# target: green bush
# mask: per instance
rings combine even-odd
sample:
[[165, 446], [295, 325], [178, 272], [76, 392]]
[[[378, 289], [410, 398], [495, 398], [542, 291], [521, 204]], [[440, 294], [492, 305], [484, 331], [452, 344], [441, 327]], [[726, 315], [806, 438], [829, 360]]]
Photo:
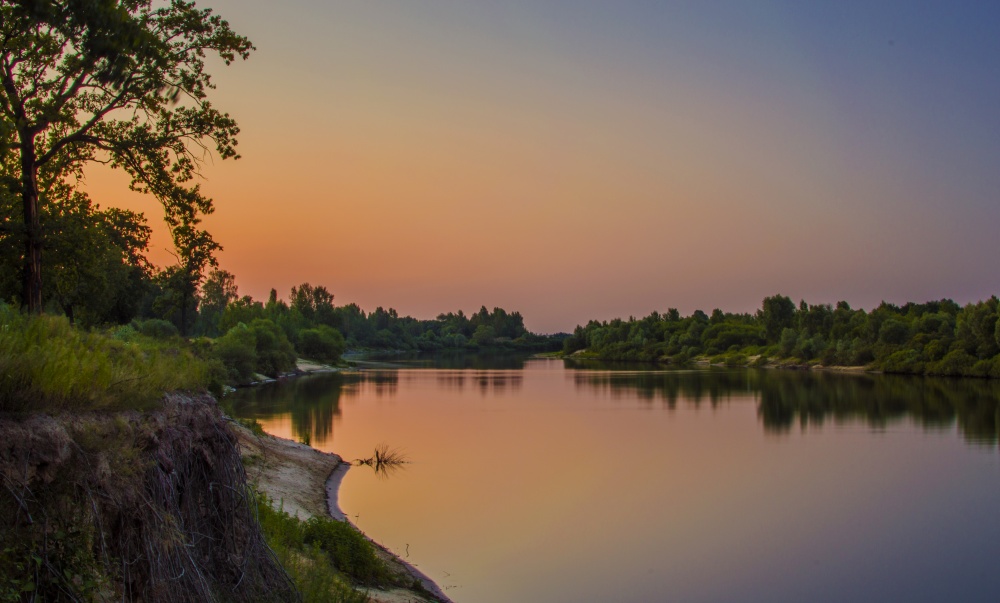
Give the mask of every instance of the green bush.
[[296, 365], [296, 356], [292, 345], [282, 329], [269, 319], [256, 319], [248, 326], [255, 337], [256, 363], [256, 371], [269, 376], [276, 377], [285, 372], [293, 370]]
[[780, 355], [786, 358], [792, 356], [797, 346], [798, 340], [798, 333], [794, 330], [790, 328], [784, 328], [781, 333], [779, 343], [779, 347]]
[[882, 362], [882, 370], [889, 373], [919, 374], [924, 372], [925, 364], [921, 362], [919, 353], [911, 349], [907, 349], [898, 351], [892, 354]]
[[256, 339], [252, 331], [245, 325], [241, 323], [231, 329], [223, 336], [216, 340], [212, 350], [214, 357], [220, 360], [226, 369], [228, 383], [235, 385], [243, 385], [253, 382], [256, 369], [257, 360], [256, 345]]
[[927, 372], [934, 375], [954, 376], [971, 375], [973, 366], [976, 364], [977, 360], [962, 349], [956, 349], [946, 354], [942, 360], [929, 366]]
[[948, 341], [939, 339], [935, 339], [925, 344], [923, 351], [923, 356], [930, 361], [939, 361], [947, 354], [950, 345]]
[[303, 535], [305, 544], [314, 544], [327, 553], [335, 567], [359, 583], [373, 585], [384, 583], [388, 577], [388, 571], [384, 563], [376, 556], [373, 545], [349, 523], [338, 521], [328, 518], [314, 517], [304, 523]]
[[180, 334], [175, 325], [168, 321], [160, 319], [149, 319], [145, 320], [137, 320], [132, 323], [135, 329], [141, 334], [151, 338], [164, 340], [179, 337]]
[[109, 336], [116, 340], [126, 342], [133, 342], [138, 338], [139, 332], [130, 324], [128, 325], [120, 325], [109, 330]]
[[748, 363], [748, 359], [745, 355], [738, 353], [730, 355], [726, 356], [725, 364], [731, 367], [746, 366]]
[[[363, 592], [359, 592], [349, 585], [328, 552], [318, 542], [306, 542], [305, 535], [307, 523], [302, 521], [279, 508], [262, 493], [258, 493], [258, 517], [267, 542], [284, 568], [288, 571], [301, 595], [304, 603], [367, 603], [371, 599]], [[337, 523], [331, 519], [319, 520]], [[353, 529], [348, 524], [342, 523], [347, 527]], [[368, 547], [374, 546], [365, 541]]]
[[333, 363], [338, 361], [346, 348], [346, 344], [340, 332], [326, 325], [321, 325], [316, 328], [303, 330], [298, 333], [298, 351], [302, 356], [324, 362]]
[[283, 331], [272, 321], [265, 319], [256, 319], [248, 326], [241, 323], [232, 328], [224, 335], [216, 340], [211, 352], [212, 357], [219, 359], [225, 367], [229, 384], [244, 385], [252, 382], [256, 373], [276, 377], [295, 368], [296, 360], [294, 349]]

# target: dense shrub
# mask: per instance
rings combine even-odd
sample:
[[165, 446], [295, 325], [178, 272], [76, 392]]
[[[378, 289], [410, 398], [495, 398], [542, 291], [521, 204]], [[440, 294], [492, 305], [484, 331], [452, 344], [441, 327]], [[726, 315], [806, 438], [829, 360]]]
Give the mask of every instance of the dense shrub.
[[336, 330], [325, 325], [321, 325], [317, 328], [301, 330], [298, 334], [298, 342], [297, 349], [302, 356], [324, 362], [337, 362], [346, 349], [346, 344], [342, 335]]
[[140, 333], [145, 336], [157, 339], [167, 339], [179, 337], [180, 333], [175, 325], [167, 320], [158, 319], [139, 320], [133, 321], [134, 328]]
[[236, 385], [244, 385], [253, 381], [257, 362], [256, 339], [252, 331], [245, 325], [241, 323], [229, 330], [226, 334], [215, 341], [213, 352], [214, 356], [220, 360], [226, 369], [229, 383]]
[[921, 361], [920, 356], [915, 350], [908, 349], [898, 351], [889, 356], [882, 364], [882, 368], [885, 372], [910, 374], [915, 373], [922, 373], [924, 369], [924, 363]]
[[335, 567], [359, 583], [374, 585], [384, 583], [388, 577], [388, 571], [384, 563], [376, 555], [372, 544], [350, 524], [328, 518], [314, 517], [304, 523], [303, 532], [304, 541], [308, 544], [314, 544], [327, 553]]
[[973, 367], [978, 360], [960, 348], [947, 353], [942, 360], [929, 366], [927, 372], [933, 375], [956, 376], [971, 375]]
[[256, 370], [262, 374], [274, 377], [294, 369], [296, 365], [296, 355], [293, 347], [282, 329], [273, 322], [266, 319], [256, 319], [248, 326], [255, 337], [256, 363]]
[[270, 320], [256, 319], [249, 326], [241, 323], [232, 328], [223, 336], [216, 340], [212, 350], [212, 356], [220, 360], [225, 367], [230, 384], [240, 385], [252, 382], [256, 373], [274, 377], [294, 369], [296, 364], [296, 355], [292, 346], [282, 330]]
[[[363, 558], [368, 562], [374, 558], [374, 565], [370, 565], [362, 572], [378, 576], [378, 580], [387, 580], [389, 573], [384, 563], [375, 556], [373, 545], [350, 525], [327, 518], [320, 518], [304, 521], [290, 515], [262, 494], [258, 494], [258, 515], [265, 538], [281, 563], [288, 571], [300, 592], [304, 603], [364, 603], [370, 600], [368, 596], [351, 588], [347, 580], [371, 584], [356, 577], [345, 567], [366, 567], [338, 557], [336, 551], [341, 548], [358, 558]], [[340, 539], [347, 539], [351, 544], [342, 544]], [[330, 530], [326, 524], [336, 524]], [[349, 552], [355, 549], [362, 552]]]

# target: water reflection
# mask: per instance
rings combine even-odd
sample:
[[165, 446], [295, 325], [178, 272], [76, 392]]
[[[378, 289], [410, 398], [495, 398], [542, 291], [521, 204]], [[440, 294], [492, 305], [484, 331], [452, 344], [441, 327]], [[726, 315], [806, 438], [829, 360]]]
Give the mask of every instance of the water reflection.
[[751, 390], [744, 374], [736, 371], [628, 371], [589, 371], [573, 371], [568, 373], [579, 389], [597, 389], [615, 399], [636, 397], [645, 402], [662, 401], [667, 408], [674, 409], [681, 398], [697, 407], [707, 400], [714, 409], [737, 392], [745, 394]]
[[785, 433], [797, 425], [801, 428], [822, 425], [826, 422], [862, 422], [876, 429], [883, 429], [893, 422], [910, 418], [925, 429], [941, 429], [957, 425], [967, 442], [996, 445], [1000, 439], [1000, 383], [995, 380], [959, 379], [798, 371], [710, 369], [705, 370], [649, 371], [591, 370], [601, 365], [572, 363], [567, 367], [582, 369], [571, 371], [570, 376], [578, 388], [597, 390], [608, 393], [612, 398], [634, 396], [648, 402], [661, 401], [666, 408], [673, 409], [681, 399], [695, 406], [708, 402], [713, 408], [736, 395], [753, 395], [757, 402], [757, 411], [766, 432], [778, 434]]
[[397, 354], [389, 356], [371, 355], [355, 361], [360, 366], [366, 366], [376, 362], [381, 366], [391, 365], [401, 368], [413, 368], [417, 367], [458, 370], [520, 370], [525, 368], [525, 364], [532, 356], [523, 353], [479, 354], [472, 354], [461, 352], [444, 352], [433, 354], [422, 353], [402, 354]]
[[235, 416], [266, 420], [287, 416], [290, 418], [292, 434], [296, 440], [308, 442], [320, 442], [332, 439], [335, 420], [340, 418], [340, 399], [350, 386], [353, 377], [332, 373], [268, 384], [258, 387], [241, 390], [232, 395], [230, 399]]
[[[715, 408], [736, 397], [753, 397], [765, 432], [777, 434], [827, 423], [862, 422], [877, 430], [908, 418], [926, 429], [944, 429], [956, 425], [967, 442], [995, 445], [1000, 441], [1000, 382], [993, 380], [959, 379], [797, 371], [713, 369], [700, 370], [629, 370], [607, 370], [607, 365], [567, 363], [567, 376], [578, 389], [595, 390], [614, 399], [637, 399], [646, 404], [656, 404], [673, 411], [679, 403]], [[397, 395], [401, 379], [408, 381], [422, 379], [421, 372], [382, 369], [349, 374], [329, 374], [312, 376], [238, 392], [232, 400], [237, 416], [267, 419], [289, 416], [293, 437], [302, 441], [320, 442], [332, 441], [334, 424], [340, 415], [340, 398], [392, 398]], [[524, 370], [436, 370], [433, 378], [436, 386], [443, 391], [461, 392], [468, 387], [485, 397], [519, 392], [523, 386]]]
[[373, 396], [377, 398], [390, 398], [396, 395], [399, 383], [399, 373], [395, 370], [379, 370], [377, 371], [366, 371], [359, 374], [345, 375], [343, 395], [348, 398]]
[[463, 391], [467, 385], [472, 385], [484, 396], [500, 396], [512, 391], [519, 391], [523, 384], [523, 375], [521, 371], [495, 371], [477, 370], [475, 371], [440, 371], [434, 376], [437, 386], [445, 390], [459, 392]]

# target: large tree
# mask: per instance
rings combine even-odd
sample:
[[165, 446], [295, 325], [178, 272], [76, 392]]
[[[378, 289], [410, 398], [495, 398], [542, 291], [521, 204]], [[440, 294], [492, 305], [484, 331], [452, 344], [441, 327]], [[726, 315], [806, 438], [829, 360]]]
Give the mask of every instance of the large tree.
[[795, 306], [790, 298], [779, 294], [764, 298], [761, 309], [757, 312], [757, 317], [764, 329], [765, 338], [768, 344], [778, 343], [784, 329], [794, 326]]
[[139, 0], [0, 0], [0, 154], [8, 155], [0, 179], [10, 193], [20, 197], [23, 210], [20, 235], [23, 239], [23, 303], [33, 313], [41, 310], [43, 232], [40, 217], [39, 171], [44, 167], [58, 173], [60, 165], [75, 166], [97, 160], [125, 170], [132, 177], [131, 189], [154, 195], [164, 205], [166, 221], [172, 230], [190, 228], [199, 215], [212, 212], [212, 203], [192, 181], [209, 145], [222, 158], [236, 158], [237, 123], [227, 114], [213, 108], [207, 96], [213, 86], [205, 64], [207, 54], [217, 54], [227, 65], [238, 58], [246, 59], [253, 48], [249, 40], [234, 33], [226, 21], [191, 2]]

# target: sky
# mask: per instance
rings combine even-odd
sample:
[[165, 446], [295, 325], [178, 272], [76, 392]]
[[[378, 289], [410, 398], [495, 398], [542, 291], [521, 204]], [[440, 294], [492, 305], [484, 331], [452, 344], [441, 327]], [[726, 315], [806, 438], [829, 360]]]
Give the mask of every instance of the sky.
[[[339, 304], [394, 307], [402, 314], [429, 319], [442, 312], [500, 307], [521, 312], [530, 331], [565, 332], [586, 321], [645, 316], [655, 310], [754, 312], [764, 297], [778, 293], [813, 303], [849, 302], [853, 308], [947, 298], [966, 304], [998, 293], [997, 229], [1000, 215], [1000, 2], [895, 2], [507, 0], [333, 1], [202, 0], [257, 46], [249, 60], [229, 67], [210, 62], [216, 85], [211, 101], [240, 123], [240, 161], [205, 158], [202, 187], [215, 201], [216, 211], [204, 223], [223, 248], [220, 266], [234, 273], [241, 293], [265, 300], [272, 287], [283, 297], [299, 282], [327, 286]], [[94, 166], [86, 184], [97, 203], [141, 210], [158, 225], [163, 213], [156, 201], [129, 193], [124, 175]], [[150, 256], [161, 265], [172, 262], [161, 228]]]

